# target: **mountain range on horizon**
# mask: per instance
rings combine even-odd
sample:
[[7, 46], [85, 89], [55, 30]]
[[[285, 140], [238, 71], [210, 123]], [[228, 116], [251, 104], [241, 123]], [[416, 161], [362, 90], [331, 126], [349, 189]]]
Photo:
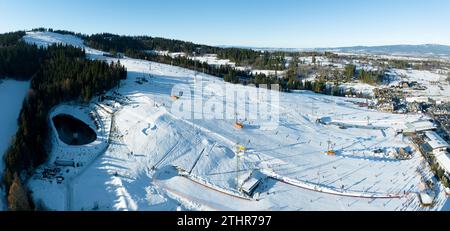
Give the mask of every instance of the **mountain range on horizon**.
[[446, 45], [434, 44], [406, 45], [402, 44], [400, 45], [391, 45], [369, 46], [352, 46], [340, 47], [318, 48], [281, 48], [259, 47], [237, 46], [219, 46], [222, 47], [227, 47], [244, 48], [265, 51], [285, 51], [289, 52], [302, 51], [314, 51], [323, 52], [327, 51], [331, 52], [352, 53], [362, 54], [383, 55], [403, 55], [408, 56], [429, 57], [433, 57], [450, 58], [450, 46]]
[[[250, 49], [260, 51], [266, 51], [273, 52], [277, 51], [290, 52], [306, 52], [310, 51], [344, 53], [360, 54], [379, 55], [387, 55], [402, 56], [424, 58], [439, 58], [450, 59], [450, 45], [434, 44], [420, 44], [416, 45], [406, 44], [389, 45], [367, 46], [362, 45], [354, 46], [332, 47], [302, 48], [291, 48], [269, 47], [248, 46], [230, 45], [204, 45], [206, 44], [180, 39], [166, 38], [158, 37], [164, 39], [182, 42], [186, 42], [198, 45], [223, 48], [233, 48]], [[55, 30], [63, 33], [67, 33], [77, 35], [84, 35], [78, 33], [62, 30]], [[38, 28], [32, 30], [46, 29], [44, 28]], [[125, 36], [131, 36], [130, 34]]]

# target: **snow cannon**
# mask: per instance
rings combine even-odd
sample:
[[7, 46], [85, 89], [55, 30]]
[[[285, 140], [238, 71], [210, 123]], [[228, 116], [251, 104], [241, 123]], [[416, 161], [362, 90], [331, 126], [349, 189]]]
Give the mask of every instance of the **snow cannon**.
[[335, 156], [336, 154], [337, 153], [333, 150], [328, 150], [327, 153], [328, 156]]

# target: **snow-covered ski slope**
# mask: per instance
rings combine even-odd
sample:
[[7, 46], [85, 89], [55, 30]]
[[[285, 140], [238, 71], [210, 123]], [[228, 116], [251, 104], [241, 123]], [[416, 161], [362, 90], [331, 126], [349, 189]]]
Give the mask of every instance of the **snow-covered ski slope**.
[[[246, 120], [244, 129], [235, 129], [233, 119], [183, 119], [170, 109], [175, 102], [171, 98], [173, 88], [177, 83], [192, 86], [201, 78], [206, 90], [213, 84], [230, 87], [239, 91], [247, 87], [225, 83], [221, 79], [178, 67], [128, 58], [119, 61], [128, 68], [128, 78], [120, 84], [120, 88], [111, 90], [107, 95], [121, 99], [122, 103], [111, 107], [114, 111], [109, 144], [106, 150], [80, 169], [68, 167], [62, 171], [77, 172], [60, 184], [53, 180], [34, 177], [29, 184], [36, 202], [41, 202], [53, 210], [273, 210], [440, 210], [448, 208], [442, 187], [437, 183], [434, 207], [420, 207], [417, 194], [424, 189], [422, 178], [430, 179], [430, 171], [420, 154], [414, 151], [412, 159], [399, 161], [389, 155], [389, 151], [401, 147], [412, 149], [410, 141], [395, 132], [405, 127], [405, 123], [426, 119], [418, 115], [401, 115], [378, 112], [357, 106], [355, 102], [364, 100], [332, 97], [308, 92], [290, 93], [280, 93], [280, 102], [276, 106], [280, 113], [279, 127], [267, 130], [259, 120]], [[236, 189], [236, 177], [241, 184], [255, 169], [267, 176], [257, 188], [254, 196], [250, 199]], [[27, 35], [27, 42], [51, 41], [60, 37], [52, 33], [31, 33]], [[245, 145], [246, 151], [238, 162], [235, 154], [236, 144]], [[322, 118], [348, 125], [347, 129], [332, 124], [325, 125], [316, 121]], [[336, 152], [336, 156], [325, 155], [329, 143]], [[205, 104], [212, 95], [206, 94], [201, 100]], [[180, 175], [174, 167], [185, 170], [185, 174]], [[112, 59], [98, 55], [93, 57], [106, 60]], [[50, 161], [45, 167], [52, 166]], [[70, 39], [63, 42], [71, 43]]]
[[100, 55], [100, 56], [104, 54], [104, 52], [85, 46], [83, 40], [73, 35], [67, 34], [67, 35], [50, 32], [28, 32], [23, 38], [24, 41], [28, 43], [35, 44], [42, 47], [46, 47], [53, 44], [57, 44], [70, 45], [84, 49], [89, 57], [95, 58], [96, 56]]
[[[4, 164], [3, 157], [16, 131], [18, 126], [17, 121], [22, 105], [23, 100], [29, 87], [29, 82], [25, 81], [7, 80], [0, 80], [0, 104], [3, 108], [0, 113], [0, 158], [2, 158], [0, 162], [0, 174], [3, 174], [4, 168]], [[0, 210], [4, 209], [3, 197], [3, 190], [4, 189], [0, 188]]]

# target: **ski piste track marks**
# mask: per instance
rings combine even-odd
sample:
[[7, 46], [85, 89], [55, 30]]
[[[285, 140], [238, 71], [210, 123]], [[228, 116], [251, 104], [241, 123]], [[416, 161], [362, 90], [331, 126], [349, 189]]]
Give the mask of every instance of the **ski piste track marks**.
[[[394, 194], [378, 194], [380, 195], [375, 194], [367, 195], [355, 193], [349, 193], [341, 192], [326, 188], [323, 190], [316, 189], [315, 186], [308, 187], [301, 184], [308, 184], [303, 182], [299, 183], [294, 183], [299, 180], [294, 180], [288, 179], [287, 181], [285, 177], [268, 176], [271, 178], [279, 182], [307, 190], [331, 195], [339, 196], [356, 198], [375, 199], [399, 199], [405, 197], [410, 193], [404, 195]], [[216, 135], [221, 138], [222, 141], [227, 141], [231, 144], [234, 143], [222, 136], [214, 133], [205, 128], [185, 119], [181, 119], [177, 117], [168, 111], [165, 112], [175, 119], [186, 123], [204, 132], [209, 133]], [[228, 194], [220, 190], [208, 185], [202, 183], [195, 180], [188, 176], [182, 176], [196, 183], [213, 190], [232, 196], [239, 197], [232, 194]], [[270, 104], [271, 106], [276, 107], [280, 109], [286, 114], [293, 119], [298, 117], [293, 115], [290, 111], [283, 107], [276, 105]], [[174, 147], [160, 160], [156, 166], [159, 166], [160, 162], [167, 158], [168, 154], [169, 154], [173, 151]], [[196, 161], [195, 160], [194, 166], [195, 168], [195, 164], [201, 157], [201, 153]], [[312, 126], [308, 126], [309, 129], [315, 130]], [[192, 168], [190, 171], [194, 170]]]
[[[233, 193], [224, 191], [194, 179], [191, 177], [187, 175], [177, 175], [177, 177], [180, 177], [209, 190], [237, 199], [250, 202], [255, 202], [255, 200], [251, 198], [246, 197], [237, 195]], [[191, 196], [187, 195], [184, 193], [174, 189], [166, 187], [157, 180], [156, 177], [152, 177], [152, 183], [167, 193], [168, 195], [173, 194], [177, 196], [177, 197], [181, 197], [187, 199], [192, 202], [197, 202], [202, 199], [192, 198]], [[201, 203], [202, 206], [208, 207], [214, 210], [218, 211], [223, 210], [227, 210], [231, 211], [233, 209], [227, 207], [223, 205], [219, 205], [224, 207], [222, 208], [218, 208], [214, 206], [211, 206], [210, 203]]]
[[[72, 211], [73, 197], [73, 182], [76, 181], [76, 178], [84, 173], [91, 166], [107, 151], [110, 146], [113, 137], [111, 133], [116, 132], [112, 130], [114, 129], [115, 131], [115, 114], [113, 111], [112, 113], [103, 107], [99, 106], [100, 109], [104, 110], [107, 114], [111, 115], [111, 119], [109, 132], [107, 140], [107, 145], [99, 153], [94, 159], [89, 162], [87, 166], [83, 166], [83, 169], [74, 176], [70, 177], [66, 182], [66, 211]], [[104, 132], [104, 128], [103, 126], [103, 130]]]
[[[324, 98], [320, 97], [308, 97], [312, 100], [304, 100], [306, 105], [309, 103], [313, 104], [311, 110], [312, 108], [312, 113], [308, 113], [310, 110], [302, 111], [291, 110], [292, 103], [290, 107], [284, 107], [280, 108], [281, 113], [283, 113], [286, 118], [294, 120], [291, 127], [287, 127], [295, 130], [292, 132], [297, 132], [296, 127], [304, 127], [303, 130], [317, 130], [324, 126], [322, 126], [319, 124], [314, 124], [314, 118], [321, 116], [318, 115], [324, 115], [328, 113], [322, 114], [324, 112], [314, 113], [317, 108], [318, 107], [314, 107], [314, 100], [319, 101], [323, 101], [324, 103], [331, 104], [334, 100], [328, 100]], [[281, 171], [268, 165], [267, 170], [280, 171], [279, 175], [284, 178], [284, 180], [291, 184], [299, 183], [300, 186], [304, 186], [309, 187], [311, 184], [313, 188], [315, 186], [321, 190], [330, 190], [330, 188], [338, 192], [340, 191], [338, 187], [328, 187], [332, 184], [325, 183], [321, 184], [319, 183], [317, 184], [313, 183], [315, 178], [311, 179], [304, 178], [302, 181], [297, 179], [303, 178], [300, 176], [296, 178], [293, 174], [288, 174], [283, 171]], [[234, 141], [233, 136], [228, 133], [214, 132], [205, 134], [196, 134], [196, 138], [200, 139], [204, 138], [208, 139], [208, 145], [203, 145], [199, 145], [198, 150], [202, 150], [202, 148], [206, 147], [205, 152], [209, 147], [210, 141], [217, 142], [217, 145], [222, 145], [229, 146], [223, 148], [229, 148], [234, 146], [236, 142], [229, 142], [229, 141], [233, 140]], [[366, 185], [371, 187], [366, 187], [363, 183], [362, 187], [358, 187], [353, 190], [345, 190], [345, 192], [351, 193], [355, 193], [376, 194], [380, 196], [384, 193], [381, 192], [383, 191], [387, 192], [386, 195], [391, 192], [395, 192], [398, 193], [404, 189], [394, 186], [390, 188], [384, 187], [386, 182], [382, 182], [381, 187], [373, 187], [374, 191], [379, 191], [377, 192], [370, 192], [366, 190], [372, 190], [372, 185]], [[151, 161], [152, 165], [157, 160], [159, 165], [159, 166], [166, 165], [170, 165], [171, 159], [176, 158], [184, 153], [178, 152], [175, 150], [170, 153], [166, 153], [168, 149], [174, 147], [170, 147], [177, 142], [172, 140], [166, 143], [166, 147], [163, 148], [160, 153], [165, 153], [162, 157], [162, 159], [158, 161], [158, 160], [162, 156], [157, 154], [156, 158], [152, 158]], [[180, 126], [181, 128], [178, 127], [180, 121], [173, 121], [176, 125], [175, 130], [176, 136], [170, 136], [169, 135], [170, 139], [179, 138], [185, 134], [190, 139], [186, 140], [189, 142], [181, 142], [184, 144], [178, 146], [184, 147], [187, 145], [194, 144], [192, 137], [192, 133], [185, 133], [186, 126]], [[196, 172], [199, 167], [196, 167], [195, 160], [198, 158], [204, 158], [196, 152], [192, 152], [192, 149], [189, 154], [192, 158], [187, 161], [188, 167], [191, 163], [191, 161], [194, 161], [192, 167]], [[258, 154], [262, 155], [264, 154], [268, 154], [270, 158], [282, 160], [285, 156], [273, 156], [270, 150], [261, 150]], [[162, 185], [166, 185], [170, 188], [168, 189], [173, 188], [174, 190], [178, 190], [177, 184], [173, 184], [173, 182], [176, 182], [180, 179], [175, 179], [174, 181], [160, 182], [164, 184]], [[208, 180], [206, 180], [205, 183], [212, 187], [220, 189], [222, 186], [219, 184], [215, 185], [215, 181], [211, 182]], [[212, 131], [216, 131], [216, 129], [211, 127], [207, 124], [200, 123], [198, 127], [203, 127], [206, 129], [211, 129]], [[206, 199], [201, 197], [197, 197], [197, 201], [201, 201], [202, 204], [204, 202], [209, 203]], [[157, 70], [163, 77], [168, 75], [167, 71], [163, 71]], [[192, 197], [196, 197], [198, 194], [192, 194], [186, 190], [185, 194], [192, 195]], [[189, 190], [193, 189], [195, 193], [195, 186], [192, 184], [189, 185]], [[215, 204], [220, 207], [223, 205], [215, 203], [217, 201], [211, 201], [211, 204]], [[410, 191], [411, 192], [420, 190], [418, 188], [414, 188], [414, 186], [409, 187], [415, 189]], [[352, 168], [348, 168], [348, 172], [352, 172], [354, 167], [350, 167]], [[330, 178], [325, 180], [325, 182], [329, 182], [330, 180], [334, 180], [334, 178]], [[323, 133], [319, 131], [316, 131], [317, 135], [322, 135]], [[259, 155], [254, 155], [260, 159], [260, 161], [264, 162]], [[76, 190], [78, 187], [75, 182], [73, 186]], [[197, 178], [201, 183], [205, 179]], [[219, 138], [220, 136], [228, 137], [226, 139]], [[78, 177], [76, 181], [80, 181], [82, 177]], [[290, 97], [285, 103], [291, 102]], [[199, 173], [199, 177], [203, 177], [202, 173]], [[262, 166], [253, 166], [257, 169]], [[409, 180], [416, 185], [417, 185], [415, 181]], [[169, 73], [169, 75], [173, 72], [179, 73], [177, 71], [173, 71]], [[278, 166], [275, 161], [273, 166]], [[186, 129], [191, 132], [194, 129]], [[290, 122], [290, 120], [282, 121], [283, 122]], [[204, 144], [206, 144], [206, 140], [203, 139]], [[197, 133], [202, 129], [198, 128]], [[230, 145], [225, 145], [228, 141]], [[110, 144], [110, 149], [113, 145], [115, 144]], [[306, 193], [309, 195], [314, 195], [311, 193]], [[126, 150], [120, 150], [121, 153]], [[411, 179], [403, 177], [404, 178], [399, 179]], [[367, 199], [373, 199], [372, 196]], [[189, 204], [189, 201], [184, 201], [188, 204]], [[407, 208], [412, 208], [411, 206], [407, 206]], [[343, 172], [345, 174], [347, 174], [347, 171]], [[374, 182], [374, 184], [378, 184], [378, 182]], [[393, 191], [389, 190], [393, 187]], [[321, 193], [328, 193], [324, 192], [318, 191]], [[295, 200], [295, 196], [291, 198]], [[411, 197], [407, 197], [408, 201]], [[274, 208], [278, 205], [274, 204]], [[408, 185], [403, 186], [408, 188]], [[307, 98], [308, 96], [306, 93], [305, 95]], [[280, 183], [286, 183], [281, 181], [280, 181]], [[203, 132], [207, 133], [204, 129]], [[180, 181], [183, 182], [189, 182], [187, 181]], [[365, 122], [362, 119], [361, 122]], [[207, 155], [204, 152], [203, 155]], [[298, 163], [294, 163], [295, 166]], [[406, 172], [410, 174], [410, 171]], [[291, 176], [293, 178], [287, 178]], [[347, 182], [343, 182], [346, 184], [347, 186]], [[396, 185], [396, 182], [392, 183]], [[225, 189], [229, 189], [226, 186]], [[215, 193], [209, 193], [213, 195]], [[393, 193], [388, 195], [394, 195]], [[224, 126], [220, 127], [223, 129]], [[299, 152], [302, 153], [301, 149]], [[151, 165], [146, 168], [148, 169]], [[135, 61], [136, 65], [138, 63]], [[173, 77], [178, 77], [177, 75]], [[387, 169], [388, 171], [392, 169]], [[197, 177], [196, 175], [192, 177]], [[229, 204], [225, 206], [230, 206]], [[379, 204], [375, 206], [380, 206]], [[182, 150], [179, 151], [184, 151], [184, 149]], [[118, 120], [115, 122], [119, 122]], [[255, 148], [258, 152], [257, 148]], [[286, 162], [290, 162], [286, 160]], [[350, 189], [351, 187], [347, 188]], [[410, 178], [413, 179], [413, 177]], [[284, 177], [283, 176], [288, 176]]]
[[[362, 194], [358, 195], [355, 193], [349, 193], [334, 191], [330, 189], [323, 190], [317, 189], [313, 186], [309, 187], [302, 185], [307, 183], [295, 183], [299, 180], [291, 180], [284, 177], [268, 176], [270, 178], [282, 183], [307, 190], [331, 195], [347, 197], [370, 199], [398, 199], [407, 196], [407, 194], [403, 195], [366, 195]], [[213, 134], [222, 141], [224, 141], [230, 144], [234, 144], [232, 141], [205, 128], [188, 120], [181, 119], [166, 110], [165, 114], [170, 116], [174, 119], [192, 126], [197, 133], [195, 133], [195, 142], [192, 143], [196, 145], [200, 143], [199, 137], [197, 135], [199, 130], [204, 132]], [[223, 191], [211, 185], [206, 184], [187, 175], [178, 175], [209, 190], [212, 190], [231, 197], [241, 199], [241, 200], [252, 201], [253, 199], [237, 195], [233, 193]], [[157, 170], [163, 162], [178, 148], [180, 141], [178, 140], [169, 151], [166, 152], [163, 156], [153, 167]], [[67, 184], [67, 203], [66, 207], [68, 211], [72, 211], [72, 202], [73, 192], [72, 185]], [[107, 110], [100, 106], [101, 109], [112, 115], [110, 133], [108, 139], [108, 146], [100, 153], [104, 153], [108, 148], [112, 138], [112, 134], [114, 127], [114, 113], [112, 114]], [[153, 175], [153, 183], [157, 185], [165, 190], [183, 197], [189, 197], [182, 193], [173, 191], [173, 190], [165, 188], [158, 183]], [[195, 168], [196, 164], [201, 158], [206, 148], [203, 148], [195, 162], [193, 164], [191, 171]], [[293, 115], [285, 108], [280, 106], [280, 109], [290, 117], [295, 118], [297, 117]], [[70, 181], [74, 181], [76, 177], [82, 174], [87, 169], [86, 167], [76, 176], [71, 178]], [[180, 134], [185, 139], [182, 132], [192, 133], [192, 130], [183, 129]], [[100, 154], [89, 164], [91, 165], [103, 154]], [[210, 206], [206, 206], [215, 210], [219, 209]], [[215, 142], [211, 148], [211, 149], [215, 146]], [[312, 129], [314, 128], [310, 127], [308, 128]], [[194, 198], [193, 201], [197, 201]]]

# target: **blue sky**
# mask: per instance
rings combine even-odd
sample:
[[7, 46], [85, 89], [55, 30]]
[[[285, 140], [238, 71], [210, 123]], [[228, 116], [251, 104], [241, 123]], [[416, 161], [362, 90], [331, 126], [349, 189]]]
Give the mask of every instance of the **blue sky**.
[[450, 1], [446, 0], [126, 0], [0, 0], [0, 32], [39, 27], [49, 27], [87, 33], [109, 32], [123, 34], [156, 36], [179, 39], [212, 45], [230, 45], [303, 48], [312, 47], [328, 47], [364, 45], [412, 44], [436, 43], [450, 45]]

